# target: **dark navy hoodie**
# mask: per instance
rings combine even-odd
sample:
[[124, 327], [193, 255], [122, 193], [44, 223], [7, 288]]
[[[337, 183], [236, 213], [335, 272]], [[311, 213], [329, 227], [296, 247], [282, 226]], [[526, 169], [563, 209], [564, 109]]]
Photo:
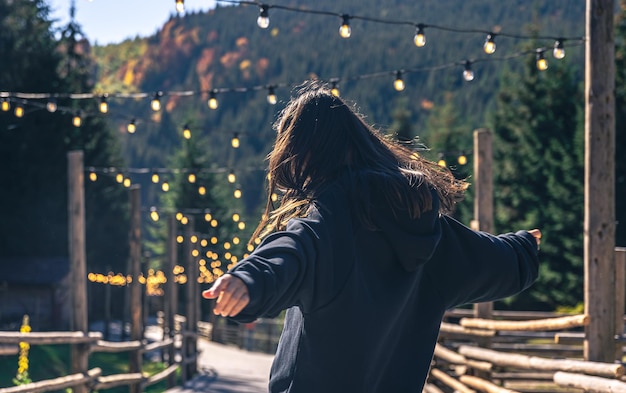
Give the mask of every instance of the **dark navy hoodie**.
[[391, 208], [380, 203], [371, 215], [378, 230], [367, 230], [354, 219], [349, 201], [341, 186], [332, 187], [314, 202], [306, 218], [289, 220], [286, 230], [269, 235], [251, 255], [240, 262], [229, 272], [244, 281], [249, 290], [250, 302], [234, 319], [245, 323], [262, 316], [274, 317], [287, 308], [285, 323], [271, 371], [269, 392], [315, 393], [352, 392], [421, 392], [426, 379], [443, 315], [446, 310], [464, 304], [496, 300], [516, 294], [532, 284], [538, 275], [537, 245], [532, 235], [525, 231], [496, 236], [472, 230], [451, 218], [438, 213], [439, 204], [435, 194], [432, 210], [421, 214], [421, 218], [396, 217]]

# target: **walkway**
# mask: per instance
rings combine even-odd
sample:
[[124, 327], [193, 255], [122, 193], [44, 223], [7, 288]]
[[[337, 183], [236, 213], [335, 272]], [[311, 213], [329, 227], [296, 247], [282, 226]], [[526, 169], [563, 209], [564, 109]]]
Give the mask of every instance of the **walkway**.
[[267, 392], [269, 373], [273, 355], [246, 351], [233, 346], [215, 343], [201, 338], [198, 342], [199, 355], [198, 366], [201, 373], [181, 387], [177, 387], [166, 391], [166, 393], [253, 393]]

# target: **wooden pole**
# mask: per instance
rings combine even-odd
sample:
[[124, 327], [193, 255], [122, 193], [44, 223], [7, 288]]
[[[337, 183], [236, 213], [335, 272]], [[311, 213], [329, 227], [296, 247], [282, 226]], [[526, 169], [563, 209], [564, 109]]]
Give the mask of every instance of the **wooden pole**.
[[[486, 232], [493, 233], [494, 229], [493, 212], [493, 165], [492, 144], [493, 136], [490, 130], [486, 129], [479, 129], [474, 131], [474, 181], [475, 185], [474, 190], [474, 221], [471, 228]], [[493, 302], [487, 302], [474, 304], [474, 316], [478, 318], [492, 318], [493, 310]]]
[[615, 100], [614, 96], [615, 78], [615, 62], [613, 28], [614, 0], [587, 0], [586, 5], [585, 98], [585, 195], [584, 230], [585, 311], [590, 317], [590, 322], [586, 329], [586, 338], [584, 342], [584, 358], [593, 361], [613, 361], [615, 353], [614, 337], [615, 333], [615, 204]]
[[[191, 242], [191, 238], [194, 234], [194, 228], [195, 224], [194, 217], [189, 217], [189, 221], [185, 228], [185, 254], [187, 282], [186, 285], [186, 326], [188, 331], [197, 333], [197, 305], [200, 294], [198, 288], [198, 280], [197, 282], [198, 272], [197, 259], [192, 253], [195, 245]], [[190, 335], [186, 339], [185, 347], [187, 358], [194, 359], [197, 351], [197, 340], [195, 335]], [[186, 374], [189, 379], [197, 372], [197, 361], [191, 361], [185, 365], [187, 372]]]
[[[619, 335], [624, 335], [624, 317], [626, 304], [626, 247], [615, 247], [615, 296], [615, 333]], [[615, 356], [615, 360], [622, 361], [623, 353], [623, 342], [618, 340], [615, 346], [616, 350]]]
[[[84, 176], [83, 151], [70, 151], [68, 155], [68, 188], [69, 240], [69, 253], [72, 282], [72, 322], [71, 330], [83, 332], [86, 336], [88, 329], [87, 288], [86, 260], [85, 217]], [[89, 346], [85, 344], [73, 344], [71, 348], [71, 373], [86, 373], [88, 369]], [[73, 391], [77, 393], [87, 393], [87, 386], [83, 384], [75, 387]]]
[[[177, 264], [176, 219], [174, 215], [169, 215], [168, 220], [167, 257], [166, 279], [167, 278], [166, 284], [164, 313], [165, 313], [164, 319], [165, 329], [167, 336], [173, 339], [175, 338], [175, 316], [177, 311], [178, 293], [178, 285], [175, 281], [174, 269]], [[169, 365], [175, 364], [176, 347], [173, 345], [169, 347]], [[176, 385], [176, 373], [169, 375], [167, 383], [169, 389]]]
[[[139, 281], [139, 277], [141, 272], [141, 190], [139, 185], [133, 185], [130, 190], [130, 205], [131, 210], [130, 221], [130, 232], [129, 236], [130, 248], [130, 271], [133, 279], [130, 285], [130, 300], [131, 340], [141, 340], [143, 334], [142, 319], [142, 285]], [[135, 350], [130, 352], [129, 373], [141, 373], [142, 365], [142, 355], [140, 350]], [[129, 386], [129, 392], [134, 393], [138, 393], [142, 391], [140, 383], [134, 383]]]

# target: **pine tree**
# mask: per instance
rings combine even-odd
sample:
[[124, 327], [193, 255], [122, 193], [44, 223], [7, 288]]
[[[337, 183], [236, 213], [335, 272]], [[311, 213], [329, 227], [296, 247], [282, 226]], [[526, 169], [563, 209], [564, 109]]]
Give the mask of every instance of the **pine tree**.
[[501, 84], [502, 88], [497, 97], [497, 108], [493, 119], [494, 141], [495, 223], [498, 232], [522, 229], [540, 228], [543, 233], [539, 280], [528, 292], [508, 301], [518, 307], [529, 309], [554, 309], [560, 305], [573, 306], [582, 300], [583, 279], [582, 258], [583, 191], [583, 146], [581, 120], [582, 97], [579, 86], [574, 80], [568, 66], [553, 61], [547, 71], [538, 71], [534, 59], [529, 57], [525, 63], [523, 74], [506, 73]]

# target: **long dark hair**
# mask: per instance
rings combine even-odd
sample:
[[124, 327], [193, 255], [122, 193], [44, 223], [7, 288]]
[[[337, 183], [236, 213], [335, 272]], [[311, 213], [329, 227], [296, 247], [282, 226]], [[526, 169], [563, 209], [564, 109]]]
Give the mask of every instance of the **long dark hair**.
[[[356, 219], [368, 226], [372, 226], [369, 196], [370, 190], [376, 190], [396, 212], [403, 212], [416, 219], [424, 212], [432, 209], [432, 189], [439, 195], [441, 212], [450, 212], [457, 201], [462, 199], [467, 183], [456, 179], [447, 169], [421, 157], [408, 146], [393, 140], [369, 126], [360, 114], [327, 88], [316, 83], [307, 83], [300, 91], [298, 95], [289, 102], [274, 125], [277, 135], [273, 150], [268, 156], [268, 198], [265, 211], [253, 237], [263, 236], [271, 231], [284, 229], [288, 219], [304, 216], [313, 200], [330, 184], [340, 176], [347, 177]], [[274, 206], [271, 196], [276, 193], [282, 193], [278, 208]]]

